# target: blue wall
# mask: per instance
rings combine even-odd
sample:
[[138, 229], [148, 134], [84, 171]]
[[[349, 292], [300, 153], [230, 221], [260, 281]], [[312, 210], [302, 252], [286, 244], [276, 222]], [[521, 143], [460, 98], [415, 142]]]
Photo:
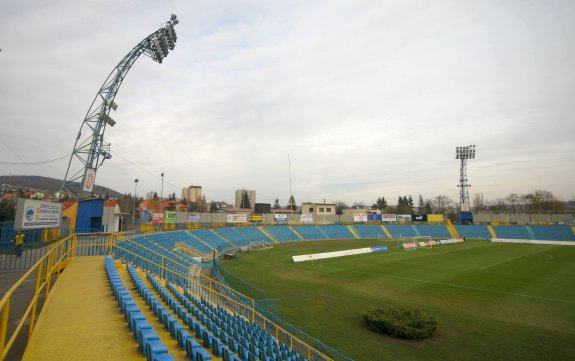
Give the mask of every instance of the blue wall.
[[90, 199], [88, 200], [80, 200], [78, 203], [78, 208], [76, 224], [75, 228], [75, 232], [102, 231], [102, 221], [104, 205], [104, 199]]

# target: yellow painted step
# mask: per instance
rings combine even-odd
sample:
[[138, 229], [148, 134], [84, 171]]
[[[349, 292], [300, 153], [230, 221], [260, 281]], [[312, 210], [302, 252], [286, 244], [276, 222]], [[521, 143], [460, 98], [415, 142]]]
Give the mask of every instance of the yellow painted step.
[[346, 226], [347, 228], [352, 234], [355, 238], [355, 239], [359, 239], [360, 238], [356, 232], [351, 225], [348, 225]]
[[456, 229], [450, 219], [447, 219], [447, 227], [450, 234], [452, 238], [460, 238], [460, 237]]
[[223, 240], [229, 244], [234, 247], [238, 246], [223, 236], [216, 232], [212, 229], [210, 229], [210, 232], [214, 234], [218, 237]]
[[492, 226], [490, 225], [487, 226], [489, 233], [490, 233], [492, 238], [497, 238], [497, 236]]
[[279, 241], [263, 228], [263, 226], [258, 226], [260, 227], [257, 227], [260, 231], [268, 237], [273, 242], [277, 244], [279, 244]]
[[393, 238], [391, 234], [384, 225], [380, 225], [380, 226], [383, 230], [387, 236], [389, 238], [393, 239]]

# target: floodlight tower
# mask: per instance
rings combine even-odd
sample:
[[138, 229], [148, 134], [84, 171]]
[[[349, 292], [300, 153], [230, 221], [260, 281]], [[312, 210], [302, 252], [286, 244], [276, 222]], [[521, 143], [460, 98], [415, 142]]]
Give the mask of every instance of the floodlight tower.
[[458, 186], [460, 189], [460, 210], [463, 212], [470, 212], [469, 200], [469, 196], [468, 189], [471, 185], [466, 182], [468, 182], [467, 175], [467, 159], [475, 159], [476, 145], [470, 145], [468, 146], [460, 146], [456, 147], [456, 159], [461, 159], [460, 170], [460, 182]]
[[95, 182], [96, 172], [106, 159], [111, 159], [110, 144], [104, 141], [104, 133], [107, 126], [113, 127], [117, 122], [109, 114], [111, 110], [117, 110], [117, 105], [114, 100], [121, 84], [136, 60], [143, 54], [160, 63], [167, 56], [169, 51], [174, 49], [177, 38], [174, 26], [179, 22], [176, 15], [172, 14], [169, 20], [156, 31], [142, 40], [119, 62], [106, 79], [95, 97], [84, 119], [76, 138], [60, 194], [80, 198], [84, 198], [92, 193]]

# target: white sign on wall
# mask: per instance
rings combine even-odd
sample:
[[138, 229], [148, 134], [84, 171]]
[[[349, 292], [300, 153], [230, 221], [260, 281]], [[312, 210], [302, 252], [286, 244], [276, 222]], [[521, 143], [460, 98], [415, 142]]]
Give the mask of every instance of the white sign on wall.
[[385, 222], [396, 222], [397, 220], [396, 214], [382, 214], [382, 221]]
[[60, 224], [62, 209], [61, 203], [43, 201], [19, 198], [18, 200], [16, 214], [16, 228], [27, 229], [54, 228], [58, 228]]
[[274, 218], [275, 222], [280, 223], [287, 223], [288, 221], [288, 214], [274, 214]]
[[188, 220], [187, 218], [188, 223], [200, 223], [200, 214], [198, 213], [188, 213]]
[[311, 214], [301, 214], [300, 217], [300, 222], [303, 223], [313, 223], [313, 215]]
[[367, 214], [360, 213], [358, 214], [353, 214], [354, 222], [367, 222], [368, 220]]
[[227, 217], [227, 222], [230, 223], [246, 223], [247, 221], [247, 215], [245, 214], [228, 214]]

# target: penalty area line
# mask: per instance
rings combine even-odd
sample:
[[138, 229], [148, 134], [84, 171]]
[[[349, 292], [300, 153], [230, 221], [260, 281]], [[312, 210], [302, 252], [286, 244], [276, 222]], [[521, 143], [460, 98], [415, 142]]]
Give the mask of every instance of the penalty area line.
[[543, 251], [534, 252], [518, 256], [506, 259], [496, 263], [492, 264], [479, 268], [481, 270], [494, 266], [511, 261], [527, 256], [537, 254], [543, 252], [547, 250], [541, 250]]
[[553, 298], [517, 293], [504, 292], [476, 287], [466, 286], [449, 283], [440, 282], [394, 275], [369, 272], [340, 268], [323, 265], [323, 268], [326, 268], [341, 271], [350, 272], [375, 276], [379, 276], [423, 283], [442, 286], [464, 289], [487, 293], [497, 294], [507, 296], [511, 296], [528, 298], [546, 301], [560, 302], [564, 303], [575, 304], [575, 301], [571, 300]]

